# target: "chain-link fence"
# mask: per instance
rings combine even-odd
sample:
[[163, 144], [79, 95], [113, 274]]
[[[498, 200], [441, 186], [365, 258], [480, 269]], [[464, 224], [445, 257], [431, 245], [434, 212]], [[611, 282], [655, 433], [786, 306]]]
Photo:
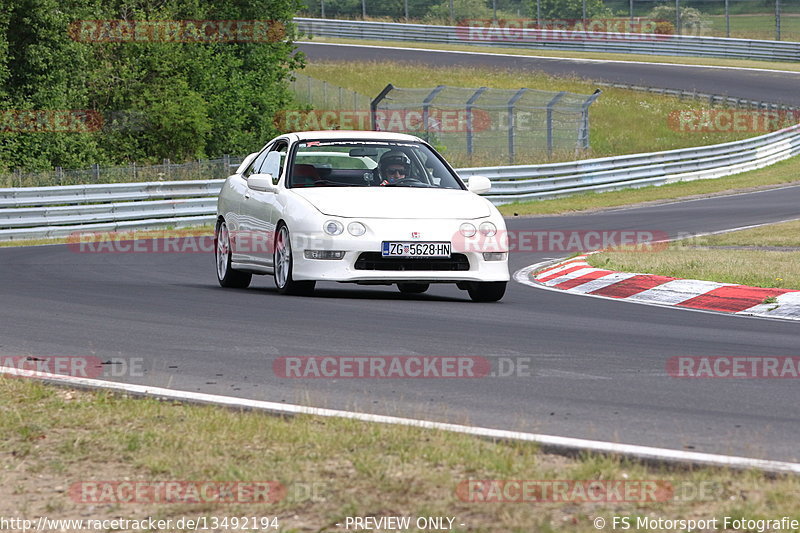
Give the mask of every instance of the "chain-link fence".
[[583, 95], [564, 91], [555, 92], [526, 89], [465, 88], [441, 86], [431, 89], [417, 89], [397, 88], [390, 84], [371, 102], [372, 129], [410, 133], [424, 138], [451, 157], [455, 155], [481, 159], [488, 157], [497, 160], [504, 158], [512, 165], [523, 153], [526, 159], [533, 155], [551, 154], [555, 151], [578, 151], [589, 148], [589, 107], [600, 94], [599, 90], [592, 95]]
[[543, 28], [565, 29], [565, 25], [576, 27], [588, 20], [631, 19], [639, 26], [649, 20], [663, 22], [659, 31], [683, 34], [754, 39], [800, 41], [800, 1], [796, 0], [437, 0], [406, 0], [395, 2], [380, 0], [365, 0], [344, 2], [340, 0], [310, 0], [303, 15], [313, 17], [394, 21], [429, 22], [439, 24], [458, 24], [467, 20], [514, 21], [526, 21]]
[[294, 73], [290, 84], [290, 88], [294, 95], [295, 99], [298, 103], [312, 105], [315, 109], [336, 110], [359, 110], [368, 111], [370, 103], [370, 98], [354, 91], [299, 73]]
[[29, 187], [63, 185], [145, 182], [218, 179], [228, 177], [237, 165], [241, 163], [243, 157], [226, 155], [219, 159], [200, 160], [186, 163], [170, 163], [168, 159], [159, 165], [140, 166], [135, 163], [124, 166], [103, 167], [96, 165], [86, 169], [66, 170], [56, 166], [55, 170], [28, 172], [17, 169], [12, 173], [0, 174], [0, 187]]

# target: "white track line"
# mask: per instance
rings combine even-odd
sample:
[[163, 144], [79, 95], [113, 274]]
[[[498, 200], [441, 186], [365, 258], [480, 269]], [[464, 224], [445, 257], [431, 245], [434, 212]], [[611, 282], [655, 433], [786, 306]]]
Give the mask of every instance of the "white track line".
[[597, 59], [528, 55], [522, 54], [494, 53], [487, 51], [461, 51], [430, 48], [423, 48], [352, 44], [306, 41], [294, 41], [298, 44], [306, 44], [326, 46], [387, 49], [410, 51], [425, 51], [429, 52], [468, 55], [484, 55], [504, 57], [527, 58], [557, 61], [565, 61], [589, 63], [613, 63], [628, 64], [632, 63], [646, 65], [681, 67], [711, 69], [736, 70], [800, 75], [800, 71], [796, 71], [773, 69], [764, 69], [752, 67], [743, 67], [676, 63], [654, 62], [626, 60]]
[[133, 394], [229, 407], [260, 410], [283, 415], [304, 414], [318, 416], [352, 419], [367, 422], [435, 429], [493, 439], [522, 441], [538, 443], [546, 449], [564, 451], [588, 451], [632, 456], [643, 460], [691, 464], [743, 469], [758, 469], [771, 472], [800, 474], [800, 463], [796, 463], [731, 456], [607, 442], [468, 426], [415, 419], [311, 407], [184, 391], [38, 372], [32, 376], [32, 371], [0, 366], [0, 374], [21, 377], [34, 377], [49, 382], [63, 385], [123, 392]]

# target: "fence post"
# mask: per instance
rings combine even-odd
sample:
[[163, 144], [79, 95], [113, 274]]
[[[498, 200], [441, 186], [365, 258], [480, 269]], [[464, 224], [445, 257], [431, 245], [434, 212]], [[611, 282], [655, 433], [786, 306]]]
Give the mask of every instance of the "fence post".
[[[378, 131], [377, 126], [377, 107], [380, 103], [394, 88], [394, 87], [390, 82], [379, 94], [376, 98], [371, 101], [370, 106], [370, 123], [372, 131]], [[354, 93], [354, 101], [356, 98], [356, 93]]]
[[436, 97], [446, 86], [442, 85], [439, 85], [431, 91], [428, 95], [423, 101], [423, 112], [422, 119], [425, 130], [425, 137], [426, 143], [429, 139], [429, 131], [428, 126], [429, 118], [430, 104]]
[[589, 149], [589, 120], [588, 111], [589, 107], [602, 93], [601, 89], [596, 89], [594, 93], [582, 104], [582, 111], [581, 130], [579, 133], [579, 140], [580, 146], [584, 149]]
[[228, 154], [224, 154], [223, 157], [223, 175], [220, 177], [224, 178], [231, 174], [230, 171], [231, 167], [230, 160], [230, 155]]
[[472, 111], [475, 101], [479, 98], [481, 94], [487, 90], [487, 87], [480, 87], [468, 100], [466, 104], [466, 146], [468, 155], [472, 157], [473, 151], [473, 132]]
[[92, 165], [94, 177], [96, 183], [99, 183], [100, 179], [100, 168], [99, 164], [95, 163], [97, 164]]
[[508, 138], [509, 162], [513, 165], [515, 158], [515, 124], [514, 107], [516, 103], [524, 94], [529, 89], [525, 88], [520, 88], [508, 102], [507, 106], [508, 118]]
[[781, 0], [775, 0], [775, 6], [776, 28], [776, 41], [781, 41]]
[[63, 168], [59, 166], [55, 167], [55, 171], [58, 181], [59, 185], [63, 185]]
[[725, 0], [725, 8], [726, 30], [726, 37], [730, 38], [730, 21], [729, 4], [729, 0]]
[[548, 156], [552, 156], [553, 148], [553, 108], [558, 101], [566, 94], [566, 91], [561, 91], [552, 99], [548, 102], [546, 110], [547, 145]]
[[675, 0], [676, 12], [676, 32], [677, 36], [682, 34], [681, 26], [680, 5], [680, 0]]
[[165, 167], [167, 179], [168, 181], [170, 178], [170, 160], [168, 159], [164, 159], [163, 162], [163, 164]]

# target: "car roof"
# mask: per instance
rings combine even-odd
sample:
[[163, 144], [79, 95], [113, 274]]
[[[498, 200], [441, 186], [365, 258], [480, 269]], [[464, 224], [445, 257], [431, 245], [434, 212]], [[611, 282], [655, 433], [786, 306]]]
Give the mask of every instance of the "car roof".
[[314, 131], [294, 132], [288, 135], [295, 136], [298, 141], [331, 139], [332, 140], [338, 139], [359, 140], [389, 141], [422, 142], [421, 138], [414, 136], [400, 133], [377, 131], [337, 130], [325, 130], [323, 131]]

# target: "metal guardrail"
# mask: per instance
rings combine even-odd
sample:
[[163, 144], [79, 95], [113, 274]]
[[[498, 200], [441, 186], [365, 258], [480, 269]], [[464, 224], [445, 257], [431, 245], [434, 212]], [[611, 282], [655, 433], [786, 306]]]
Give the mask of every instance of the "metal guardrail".
[[768, 41], [743, 39], [676, 35], [596, 32], [575, 32], [562, 30], [456, 26], [447, 26], [305, 18], [294, 18], [299, 30], [309, 36], [320, 36], [353, 39], [404, 41], [450, 44], [496, 46], [521, 48], [613, 53], [706, 57], [795, 62], [800, 61], [800, 42]]
[[[473, 175], [486, 175], [494, 184], [487, 197], [496, 205], [527, 200], [556, 198], [584, 192], [601, 192], [700, 179], [717, 178], [763, 167], [800, 154], [800, 125], [750, 139], [703, 147], [540, 165], [469, 168], [457, 170], [464, 180]], [[56, 187], [0, 189], [0, 240], [64, 237], [80, 232], [96, 232], [185, 226], [214, 223], [216, 204], [216, 196], [224, 180], [158, 182]]]

